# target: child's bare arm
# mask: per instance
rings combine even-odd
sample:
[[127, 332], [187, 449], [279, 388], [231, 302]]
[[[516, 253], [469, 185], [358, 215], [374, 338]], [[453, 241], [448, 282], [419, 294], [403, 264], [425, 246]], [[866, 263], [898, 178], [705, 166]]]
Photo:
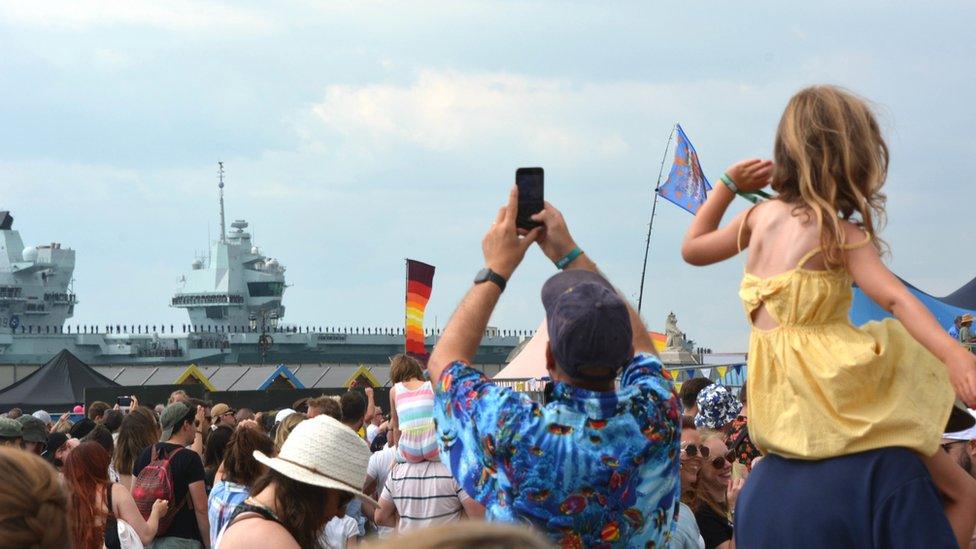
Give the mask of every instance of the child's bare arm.
[[[739, 250], [738, 239], [741, 225], [745, 219], [745, 213], [740, 214], [724, 227], [719, 228], [722, 218], [735, 195], [724, 183], [719, 183], [710, 193], [707, 200], [699, 209], [685, 236], [682, 246], [682, 258], [691, 265], [701, 266], [713, 264], [735, 256]], [[772, 162], [753, 159], [740, 162], [729, 168], [728, 172], [740, 190], [748, 191], [760, 189], [768, 183], [772, 168]], [[743, 249], [747, 246], [749, 233], [747, 230], [743, 235]]]
[[[952, 383], [957, 394], [970, 406], [976, 405], [976, 357], [948, 335], [928, 309], [886, 268], [874, 246], [865, 245], [846, 251], [848, 270], [858, 285], [868, 296], [902, 323], [910, 335], [940, 360], [947, 365]], [[846, 241], [853, 244], [866, 238], [863, 232], [853, 224], [845, 224]]]

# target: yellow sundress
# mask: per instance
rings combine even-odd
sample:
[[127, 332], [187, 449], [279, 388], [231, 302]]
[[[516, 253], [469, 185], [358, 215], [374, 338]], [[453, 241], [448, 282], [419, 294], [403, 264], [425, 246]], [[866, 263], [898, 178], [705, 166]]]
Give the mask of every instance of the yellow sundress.
[[[817, 248], [805, 255], [794, 269], [764, 279], [746, 272], [739, 291], [751, 329], [748, 359], [749, 434], [752, 440], [761, 451], [795, 459], [821, 459], [886, 447], [906, 447], [927, 456], [935, 454], [955, 399], [945, 365], [918, 343], [895, 318], [854, 327], [848, 319], [852, 301], [852, 278], [846, 270], [805, 270], [804, 265], [821, 250]], [[778, 325], [769, 331], [752, 326], [753, 313], [763, 305]], [[870, 237], [846, 250], [870, 243]]]

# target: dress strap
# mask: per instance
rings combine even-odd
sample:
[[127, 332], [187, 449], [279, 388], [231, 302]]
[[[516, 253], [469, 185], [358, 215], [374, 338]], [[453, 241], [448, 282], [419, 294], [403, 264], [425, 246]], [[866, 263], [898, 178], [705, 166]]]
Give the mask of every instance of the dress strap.
[[819, 246], [814, 248], [809, 251], [800, 259], [796, 265], [796, 269], [802, 269], [807, 262], [812, 258], [823, 251]]
[[737, 235], [737, 248], [739, 253], [741, 253], [743, 249], [742, 240], [742, 236], [747, 225], [749, 216], [752, 212], [756, 205], [752, 205], [746, 212], [739, 227]]

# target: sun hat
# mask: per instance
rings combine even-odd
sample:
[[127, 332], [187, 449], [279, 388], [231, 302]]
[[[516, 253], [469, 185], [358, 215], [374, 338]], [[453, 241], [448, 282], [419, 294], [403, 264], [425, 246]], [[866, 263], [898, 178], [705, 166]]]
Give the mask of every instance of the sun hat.
[[162, 432], [159, 441], [164, 442], [171, 438], [175, 425], [188, 416], [191, 411], [189, 407], [181, 401], [177, 401], [167, 406], [160, 415], [160, 423], [162, 428]]
[[41, 410], [37, 410], [32, 415], [36, 418], [48, 425], [52, 424], [52, 419], [50, 415], [47, 411]]
[[39, 419], [31, 415], [23, 415], [16, 420], [21, 424], [23, 437], [24, 442], [46, 443], [48, 436], [48, 430], [47, 425]]
[[224, 403], [218, 403], [211, 408], [211, 416], [215, 420], [221, 416], [229, 412], [236, 413], [236, 411], [228, 405]]
[[275, 423], [279, 423], [283, 420], [290, 415], [297, 413], [296, 411], [290, 408], [285, 409], [281, 410], [276, 414], [275, 419]]
[[91, 419], [87, 417], [84, 417], [72, 426], [69, 431], [72, 437], [75, 438], [81, 439], [93, 430], [97, 424]]
[[[947, 432], [942, 435], [944, 439], [960, 441], [965, 441], [976, 440], [976, 426], [970, 426], [968, 428], [951, 432]], [[967, 409], [966, 411], [976, 420], [976, 411]]]
[[697, 398], [697, 405], [699, 410], [695, 418], [696, 427], [707, 429], [721, 429], [734, 420], [742, 408], [741, 402], [725, 386], [717, 384], [711, 384], [702, 389]]
[[963, 314], [960, 318], [960, 324], [971, 323], [974, 321], [974, 317], [972, 314], [966, 313], [967, 314]]
[[594, 272], [575, 269], [558, 273], [547, 280], [543, 286], [541, 296], [546, 313], [550, 348], [556, 364], [571, 377], [586, 380], [604, 380], [614, 378], [620, 369], [633, 359], [632, 330], [627, 305], [606, 279]]
[[57, 452], [71, 437], [64, 433], [56, 432], [49, 435], [47, 439], [45, 451], [42, 453], [42, 457], [53, 464]]
[[349, 428], [330, 416], [320, 415], [298, 424], [286, 440], [277, 456], [272, 458], [257, 450], [252, 453], [256, 460], [290, 479], [307, 484], [346, 492], [375, 505], [379, 504], [361, 491], [366, 477], [370, 451], [365, 441]]

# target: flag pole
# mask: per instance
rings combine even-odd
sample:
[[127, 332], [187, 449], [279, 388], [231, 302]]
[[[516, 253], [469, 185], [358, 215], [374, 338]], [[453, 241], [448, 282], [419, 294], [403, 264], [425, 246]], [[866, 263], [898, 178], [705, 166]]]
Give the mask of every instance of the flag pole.
[[669, 150], [677, 124], [673, 125], [669, 135], [662, 160], [656, 185], [654, 191], [654, 198], [652, 206], [652, 211], [647, 234], [640, 286], [637, 311], [639, 316], [641, 310], [644, 285], [649, 251], [650, 241], [657, 204], [659, 196], [658, 192], [663, 174], [663, 169], [667, 159], [668, 150]]

